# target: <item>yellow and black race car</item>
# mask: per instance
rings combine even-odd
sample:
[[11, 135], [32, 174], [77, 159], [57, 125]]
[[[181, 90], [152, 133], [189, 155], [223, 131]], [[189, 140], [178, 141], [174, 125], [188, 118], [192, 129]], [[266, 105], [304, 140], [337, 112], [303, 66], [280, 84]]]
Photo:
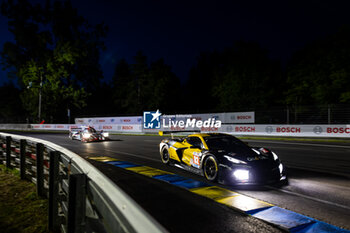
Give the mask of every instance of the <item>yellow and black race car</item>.
[[284, 167], [276, 154], [269, 149], [249, 146], [245, 143], [233, 136], [228, 134], [210, 133], [200, 133], [190, 135], [185, 138], [163, 139], [160, 144], [160, 152], [162, 163], [173, 165], [197, 174], [204, 176], [207, 180], [227, 184], [254, 184], [283, 183], [287, 183], [287, 178]]

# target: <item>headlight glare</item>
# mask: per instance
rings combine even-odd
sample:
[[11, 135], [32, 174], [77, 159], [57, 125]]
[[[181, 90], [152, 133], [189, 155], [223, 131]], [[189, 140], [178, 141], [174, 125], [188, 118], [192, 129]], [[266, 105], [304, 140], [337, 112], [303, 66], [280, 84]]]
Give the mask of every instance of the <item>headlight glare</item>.
[[235, 170], [233, 174], [234, 174], [235, 178], [238, 180], [248, 180], [249, 178], [249, 171], [247, 170], [237, 169], [239, 170]]
[[238, 164], [247, 164], [247, 163], [241, 160], [237, 159], [234, 158], [226, 155], [224, 155], [225, 158], [231, 162]]
[[279, 166], [279, 170], [281, 174], [283, 171], [283, 167], [282, 162]]
[[101, 134], [105, 137], [109, 137], [109, 133], [108, 132], [104, 132]]
[[91, 134], [88, 133], [84, 133], [83, 136], [83, 138], [90, 138]]
[[272, 151], [273, 157], [275, 161], [278, 160], [278, 156], [273, 152]]

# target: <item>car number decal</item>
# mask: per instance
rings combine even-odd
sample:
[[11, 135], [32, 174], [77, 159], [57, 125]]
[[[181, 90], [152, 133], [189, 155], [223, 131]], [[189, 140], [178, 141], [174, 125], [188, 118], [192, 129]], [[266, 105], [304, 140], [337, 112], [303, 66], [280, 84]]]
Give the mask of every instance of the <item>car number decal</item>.
[[200, 161], [199, 156], [195, 155], [194, 155], [193, 159], [193, 163], [197, 165], [200, 165]]
[[191, 160], [191, 165], [194, 167], [199, 168], [200, 166], [200, 161], [201, 153], [199, 152], [193, 152], [193, 158]]

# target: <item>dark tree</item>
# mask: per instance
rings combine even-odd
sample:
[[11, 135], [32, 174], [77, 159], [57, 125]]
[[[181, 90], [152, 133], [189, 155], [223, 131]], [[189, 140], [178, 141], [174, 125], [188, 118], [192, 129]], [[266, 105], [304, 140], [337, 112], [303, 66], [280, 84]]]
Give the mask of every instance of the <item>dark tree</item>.
[[308, 45], [294, 55], [290, 63], [288, 71], [288, 84], [290, 88], [287, 92], [286, 102], [294, 106], [309, 104], [327, 104], [350, 103], [350, 67], [349, 63], [350, 57], [350, 27], [344, 26], [336, 33], [327, 37], [314, 42]]
[[21, 107], [21, 103], [19, 98], [18, 97], [20, 93], [20, 90], [13, 85], [13, 83], [5, 83], [4, 85], [0, 87], [0, 122], [7, 123], [16, 123], [25, 121], [26, 120], [22, 117], [23, 112], [23, 108]]
[[217, 75], [222, 72], [223, 65], [221, 62], [221, 54], [215, 51], [213, 52], [205, 52], [201, 53], [197, 60], [197, 64], [191, 69], [189, 74], [189, 78], [186, 84], [185, 90], [185, 94], [186, 98], [184, 102], [186, 106], [184, 106], [186, 111], [193, 111], [197, 112], [204, 111], [211, 111], [217, 107], [218, 102], [217, 98], [213, 96], [212, 89], [213, 91], [214, 80]]
[[82, 17], [77, 14], [77, 10], [73, 8], [70, 1], [47, 1], [45, 5], [40, 4], [32, 5], [28, 0], [9, 1], [1, 3], [1, 13], [8, 18], [9, 30], [14, 36], [16, 42], [5, 42], [1, 55], [1, 62], [5, 68], [10, 68], [15, 71], [15, 75], [19, 80], [19, 84], [24, 90], [20, 96], [29, 115], [37, 116], [37, 105], [39, 94], [42, 93], [42, 118], [60, 121], [66, 118], [67, 108], [80, 109], [85, 106], [88, 94], [98, 88], [102, 74], [99, 64], [99, 51], [104, 48], [101, 38], [105, 35], [106, 29], [103, 24], [92, 26]]
[[115, 70], [113, 77], [113, 92], [112, 96], [114, 101], [113, 103], [116, 114], [122, 114], [127, 112], [130, 110], [129, 107], [131, 105], [135, 105], [136, 101], [131, 98], [136, 98], [136, 93], [134, 85], [133, 77], [131, 71], [130, 65], [126, 61], [125, 59], [121, 59], [116, 65]]
[[159, 59], [151, 64], [150, 69], [150, 80], [148, 83], [149, 96], [147, 105], [149, 109], [159, 109], [164, 112], [175, 113], [180, 110], [181, 106], [181, 94], [180, 82], [176, 75], [171, 71], [171, 67], [165, 64], [163, 59]]
[[187, 86], [187, 91], [195, 109], [207, 111], [226, 111], [249, 110], [257, 108], [265, 108], [271, 105], [278, 104], [278, 99], [281, 99], [284, 82], [279, 63], [273, 61], [268, 57], [268, 53], [257, 44], [244, 42], [238, 42], [232, 48], [227, 48], [220, 52], [215, 51], [201, 54], [195, 67], [191, 71]]
[[162, 111], [176, 111], [179, 100], [177, 98], [180, 94], [180, 84], [179, 80], [171, 70], [171, 67], [165, 64], [163, 58], [153, 62], [148, 67], [147, 57], [140, 52], [138, 52], [134, 59], [135, 63], [130, 65], [124, 60], [120, 60], [116, 66], [113, 78], [113, 94], [115, 109], [118, 109], [118, 114], [135, 114], [140, 115], [143, 111], [159, 109]]

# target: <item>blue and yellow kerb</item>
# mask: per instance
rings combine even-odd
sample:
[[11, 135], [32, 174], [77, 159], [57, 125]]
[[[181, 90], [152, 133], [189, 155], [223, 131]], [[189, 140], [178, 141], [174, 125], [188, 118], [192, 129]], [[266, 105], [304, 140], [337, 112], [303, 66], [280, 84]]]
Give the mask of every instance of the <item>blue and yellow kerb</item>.
[[184, 188], [191, 192], [208, 198], [251, 216], [255, 217], [278, 227], [284, 230], [297, 233], [320, 232], [324, 233], [328, 232], [343, 233], [350, 233], [350, 231], [342, 229], [332, 225], [297, 213], [289, 210], [284, 209], [266, 202], [249, 197], [230, 190], [192, 179], [187, 178], [165, 171], [147, 166], [138, 165], [130, 162], [122, 161], [109, 157], [88, 157], [90, 159], [102, 162], [137, 173], [143, 175], [172, 184], [179, 187]]

